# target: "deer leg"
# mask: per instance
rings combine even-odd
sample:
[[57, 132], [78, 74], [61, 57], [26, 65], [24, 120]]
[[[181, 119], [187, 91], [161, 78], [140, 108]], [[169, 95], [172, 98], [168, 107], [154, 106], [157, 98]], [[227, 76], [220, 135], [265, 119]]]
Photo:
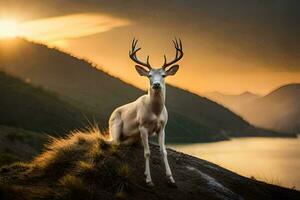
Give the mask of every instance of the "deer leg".
[[144, 148], [145, 165], [145, 173], [146, 179], [146, 183], [151, 186], [153, 185], [150, 172], [149, 160], [150, 158], [150, 152], [148, 140], [148, 132], [146, 128], [142, 127], [140, 127], [140, 131], [142, 143]]
[[121, 119], [117, 116], [116, 117], [112, 119], [109, 123], [109, 131], [112, 138], [112, 139], [113, 144], [117, 144], [116, 145], [120, 144], [120, 140], [122, 129], [122, 123]]
[[163, 130], [159, 133], [158, 137], [160, 149], [161, 153], [164, 163], [166, 171], [166, 175], [171, 184], [175, 184], [175, 181], [172, 175], [172, 174], [169, 164], [167, 156], [167, 153], [165, 145], [165, 131]]

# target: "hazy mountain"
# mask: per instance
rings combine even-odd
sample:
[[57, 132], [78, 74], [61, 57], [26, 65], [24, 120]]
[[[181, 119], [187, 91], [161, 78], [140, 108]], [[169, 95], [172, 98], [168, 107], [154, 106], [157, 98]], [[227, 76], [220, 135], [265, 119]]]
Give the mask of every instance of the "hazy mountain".
[[1, 96], [0, 101], [0, 124], [10, 126], [21, 128], [34, 131], [43, 132], [54, 134], [58, 133], [61, 134], [77, 128], [83, 127], [86, 122], [85, 113], [81, 110], [58, 98], [56, 94], [48, 92], [43, 89], [34, 87], [27, 83], [4, 73], [5, 72], [0, 72], [0, 92]]
[[215, 92], [205, 93], [204, 95], [213, 100], [225, 106], [238, 113], [239, 113], [240, 108], [252, 101], [253, 101], [259, 98], [260, 96], [256, 94], [247, 91], [238, 95], [234, 95], [224, 94], [219, 92]]
[[[31, 43], [20, 39], [15, 40], [0, 42], [0, 68], [33, 84], [55, 92], [65, 99], [73, 104], [78, 104], [90, 113], [95, 114], [95, 119], [99, 120], [102, 128], [107, 126], [108, 117], [114, 108], [135, 99], [144, 92], [102, 71], [97, 69], [85, 61], [81, 60], [55, 49], [51, 49], [43, 45]], [[240, 117], [222, 106], [207, 99], [175, 87], [167, 85], [167, 106], [170, 113], [170, 119], [167, 128], [168, 142], [192, 142], [224, 139], [231, 135], [244, 136], [249, 134], [256, 135], [256, 130]]]
[[300, 133], [300, 84], [289, 84], [276, 89], [267, 95], [250, 102], [244, 106], [240, 108], [239, 112], [247, 119], [254, 124], [264, 127], [273, 129], [279, 131], [298, 133]]
[[243, 117], [251, 123], [257, 126], [283, 132], [300, 133], [300, 84], [289, 84], [280, 87], [277, 89], [264, 96], [259, 96], [255, 94], [249, 92], [245, 92], [239, 95], [226, 95], [218, 92], [206, 93], [205, 95], [211, 99], [229, 108]]

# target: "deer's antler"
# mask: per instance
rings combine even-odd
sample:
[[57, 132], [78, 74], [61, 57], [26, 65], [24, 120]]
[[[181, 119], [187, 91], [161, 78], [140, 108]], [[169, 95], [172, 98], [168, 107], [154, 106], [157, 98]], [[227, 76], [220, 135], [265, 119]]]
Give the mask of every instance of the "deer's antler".
[[132, 60], [138, 64], [148, 68], [150, 71], [152, 68], [149, 62], [149, 56], [147, 56], [147, 63], [145, 63], [141, 61], [139, 61], [136, 54], [141, 48], [137, 48], [137, 46], [138, 40], [137, 40], [134, 38], [132, 42], [132, 48], [130, 52], [129, 50], [129, 56]]
[[170, 62], [167, 62], [167, 59], [165, 54], [164, 57], [164, 63], [162, 67], [164, 69], [165, 69], [169, 66], [172, 65], [180, 60], [183, 56], [183, 52], [182, 43], [180, 39], [176, 40], [178, 39], [176, 37], [174, 41], [173, 39], [173, 41], [176, 51], [176, 55], [174, 60]]

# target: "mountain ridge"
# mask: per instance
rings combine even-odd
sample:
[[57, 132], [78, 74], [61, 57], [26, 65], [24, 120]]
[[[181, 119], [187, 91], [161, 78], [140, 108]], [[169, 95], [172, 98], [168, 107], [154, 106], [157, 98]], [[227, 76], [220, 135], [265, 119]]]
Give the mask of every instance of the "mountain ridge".
[[[300, 83], [291, 83], [287, 84], [280, 86], [273, 90], [271, 92], [264, 96], [265, 98], [270, 96], [277, 95], [287, 95], [285, 94], [291, 93], [300, 95], [299, 91], [300, 85]], [[278, 93], [282, 93], [283, 94], [278, 94]]]
[[[274, 90], [268, 94], [251, 102], [244, 107], [241, 111], [246, 118], [255, 124], [263, 127], [270, 128], [277, 131], [281, 131], [293, 133], [300, 133], [300, 86], [299, 82], [294, 84], [290, 84], [284, 85]], [[258, 112], [260, 116], [257, 115]]]
[[300, 107], [298, 102], [300, 102], [300, 83], [292, 83], [283, 85], [276, 88], [267, 94], [263, 96], [244, 95], [245, 99], [239, 99], [240, 95], [231, 95], [228, 99], [228, 95], [224, 95], [221, 93], [208, 94], [207, 96], [226, 106], [242, 116], [253, 124], [258, 126], [263, 127], [277, 131], [295, 133], [300, 133]]

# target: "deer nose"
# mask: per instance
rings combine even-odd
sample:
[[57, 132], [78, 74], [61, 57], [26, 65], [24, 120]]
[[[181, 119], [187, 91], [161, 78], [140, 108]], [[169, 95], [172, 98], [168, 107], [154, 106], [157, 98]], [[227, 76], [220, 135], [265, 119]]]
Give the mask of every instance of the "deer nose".
[[161, 87], [160, 83], [153, 83], [152, 88], [155, 89], [160, 89]]

